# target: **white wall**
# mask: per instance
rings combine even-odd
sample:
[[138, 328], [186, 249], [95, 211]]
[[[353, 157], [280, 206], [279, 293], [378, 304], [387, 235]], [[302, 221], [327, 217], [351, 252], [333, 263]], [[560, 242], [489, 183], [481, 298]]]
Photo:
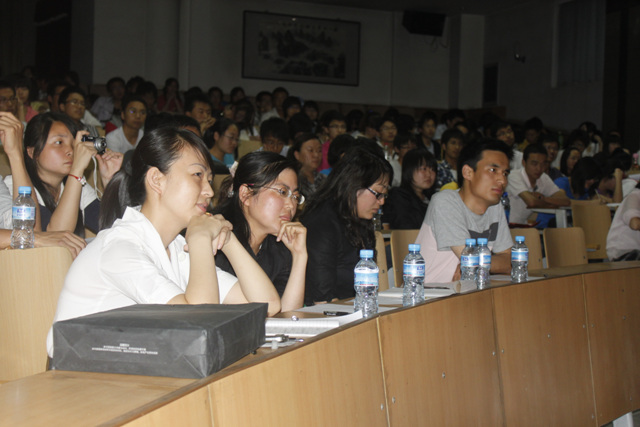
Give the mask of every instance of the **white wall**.
[[[235, 85], [243, 86], [248, 94], [254, 95], [261, 90], [271, 90], [277, 86], [283, 85], [293, 94], [320, 101], [355, 102], [360, 103], [447, 108], [449, 103], [448, 80], [449, 66], [448, 51], [441, 47], [434, 50], [430, 44], [432, 37], [409, 34], [401, 25], [401, 14], [397, 13], [276, 0], [267, 1], [245, 0], [184, 0], [180, 2], [178, 22], [171, 22], [165, 32], [159, 33], [158, 25], [152, 25], [147, 7], [158, 7], [152, 0], [95, 0], [94, 64], [93, 83], [104, 83], [115, 74], [128, 78], [138, 73], [152, 80], [161, 87], [165, 80], [154, 74], [155, 67], [149, 67], [149, 63], [159, 64], [159, 59], [164, 53], [166, 62], [176, 55], [179, 59], [176, 74], [183, 89], [197, 85], [205, 89], [217, 84], [227, 93]], [[357, 21], [361, 23], [360, 86], [321, 85], [293, 82], [250, 79], [241, 79], [243, 10], [263, 11], [331, 19]], [[179, 26], [177, 54], [167, 42], [167, 32], [171, 33], [173, 24]], [[165, 41], [152, 47], [149, 41], [150, 35]]]
[[[562, 87], [553, 87], [554, 24], [556, 2], [547, 0], [543, 2], [532, 2], [523, 6], [513, 8], [486, 17], [485, 36], [485, 64], [499, 63], [498, 105], [506, 105], [508, 118], [524, 121], [536, 115], [540, 117], [546, 126], [574, 129], [584, 120], [594, 121], [600, 128], [602, 113], [603, 85], [602, 81]], [[517, 43], [525, 56], [527, 61], [523, 64], [514, 60], [514, 47]]]

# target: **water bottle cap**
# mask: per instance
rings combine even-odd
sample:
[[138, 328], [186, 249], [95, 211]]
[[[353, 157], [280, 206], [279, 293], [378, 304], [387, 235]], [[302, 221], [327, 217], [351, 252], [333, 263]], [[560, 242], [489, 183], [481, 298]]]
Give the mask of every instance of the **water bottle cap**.
[[360, 257], [363, 258], [373, 258], [373, 250], [367, 249], [363, 249], [361, 250], [360, 251]]
[[508, 192], [505, 191], [503, 194], [503, 197], [508, 197]]
[[525, 237], [523, 236], [516, 236], [515, 239], [515, 241], [519, 243], [523, 243], [525, 241]]
[[488, 239], [486, 238], [479, 238], [478, 237], [477, 242], [479, 245], [482, 244], [487, 245], [488, 241]]
[[408, 247], [409, 251], [412, 252], [419, 252], [421, 248], [420, 244], [409, 244]]
[[471, 238], [467, 238], [465, 242], [467, 246], [475, 246], [476, 244], [476, 239]]
[[30, 195], [32, 191], [30, 186], [20, 186], [18, 190], [19, 194], [26, 194]]

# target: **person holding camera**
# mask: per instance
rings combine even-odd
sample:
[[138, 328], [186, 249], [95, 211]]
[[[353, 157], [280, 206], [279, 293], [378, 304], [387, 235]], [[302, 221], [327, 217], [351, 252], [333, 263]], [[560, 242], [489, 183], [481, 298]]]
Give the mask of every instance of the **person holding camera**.
[[[100, 174], [105, 186], [120, 167], [123, 157], [121, 153], [108, 151], [103, 154], [98, 154], [93, 141], [82, 142], [83, 136], [87, 135], [88, 131], [77, 131], [74, 121], [64, 114], [50, 112], [37, 115], [28, 124], [24, 138], [24, 160], [27, 171], [34, 188], [40, 210], [41, 226], [43, 231], [69, 231], [83, 238], [85, 227], [97, 234], [100, 205], [96, 192], [87, 182], [83, 175], [92, 157], [96, 157]], [[13, 177], [10, 175], [5, 178], [5, 183], [9, 189], [13, 188], [12, 181]]]

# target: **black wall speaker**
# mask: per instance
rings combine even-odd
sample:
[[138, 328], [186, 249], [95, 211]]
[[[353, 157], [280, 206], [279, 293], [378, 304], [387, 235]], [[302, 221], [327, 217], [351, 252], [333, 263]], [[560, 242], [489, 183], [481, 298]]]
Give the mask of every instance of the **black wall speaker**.
[[410, 33], [434, 36], [438, 37], [442, 36], [446, 15], [442, 14], [430, 13], [418, 11], [410, 11], [408, 10], [403, 12], [403, 19], [402, 24]]

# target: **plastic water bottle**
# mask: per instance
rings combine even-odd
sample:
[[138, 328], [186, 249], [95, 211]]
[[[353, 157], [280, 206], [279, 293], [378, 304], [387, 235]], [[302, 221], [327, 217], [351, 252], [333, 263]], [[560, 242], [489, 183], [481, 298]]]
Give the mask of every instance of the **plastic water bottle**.
[[378, 312], [378, 279], [379, 269], [373, 259], [373, 250], [364, 249], [360, 251], [360, 260], [356, 265], [354, 269], [354, 286], [356, 294], [354, 302], [354, 311], [362, 311], [364, 317], [370, 317]]
[[420, 253], [420, 244], [408, 244], [409, 254], [404, 258], [403, 269], [403, 279], [404, 283], [403, 296], [403, 306], [412, 306], [424, 301], [425, 260]]
[[483, 289], [487, 288], [490, 284], [491, 253], [491, 252], [487, 245], [489, 239], [485, 238], [477, 238], [478, 246], [477, 252], [478, 256], [478, 265], [476, 277], [475, 281], [477, 289]]
[[479, 259], [476, 246], [476, 239], [468, 238], [470, 239], [466, 239], [466, 245], [461, 254], [461, 281], [468, 283], [475, 283], [475, 280], [479, 263]]
[[12, 215], [13, 230], [11, 236], [11, 247], [14, 249], [26, 249], [34, 247], [34, 231], [36, 206], [34, 201], [31, 197], [31, 187], [25, 186], [20, 186], [18, 195], [13, 202]]
[[382, 216], [383, 212], [382, 209], [378, 209], [378, 212], [374, 215], [373, 219], [374, 231], [381, 231], [382, 229]]
[[510, 202], [509, 197], [507, 192], [505, 191], [501, 197], [500, 203], [504, 210], [507, 221], [508, 222], [509, 221], [510, 207]]
[[511, 266], [512, 264], [511, 276], [512, 282], [517, 283], [525, 282], [528, 278], [528, 257], [529, 253], [526, 245], [524, 236], [516, 236], [515, 238], [516, 244], [512, 247], [511, 254]]

